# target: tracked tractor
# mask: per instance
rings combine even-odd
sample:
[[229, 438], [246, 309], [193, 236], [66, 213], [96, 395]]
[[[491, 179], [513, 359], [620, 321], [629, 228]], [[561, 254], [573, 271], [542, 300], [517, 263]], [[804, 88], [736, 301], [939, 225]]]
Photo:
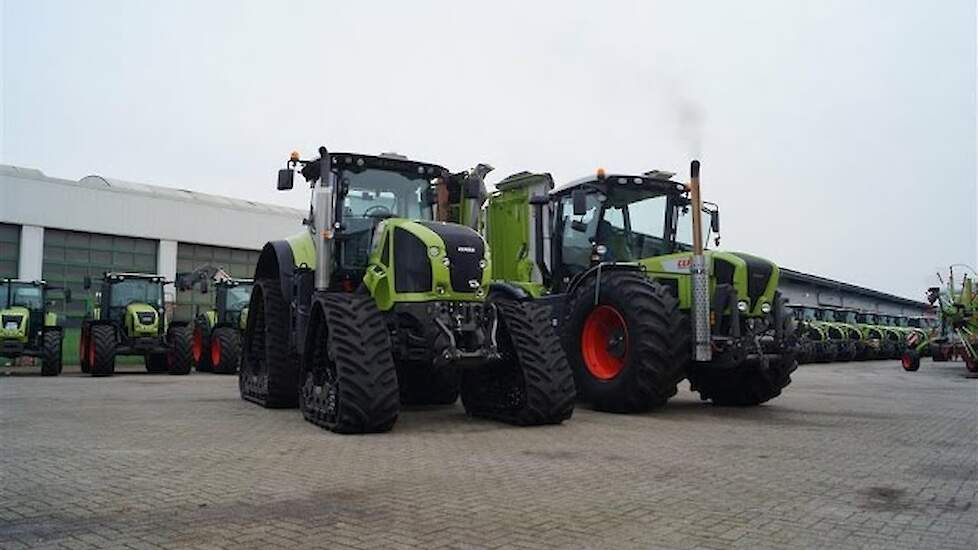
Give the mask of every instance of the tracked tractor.
[[701, 398], [719, 405], [755, 405], [779, 396], [797, 365], [794, 356], [795, 325], [777, 288], [779, 269], [774, 263], [748, 254], [703, 250], [710, 234], [720, 231], [717, 205], [700, 201], [698, 162], [692, 163], [689, 185], [673, 180], [672, 173], [652, 171], [641, 174], [613, 174], [602, 171], [555, 189], [550, 174], [520, 173], [501, 181], [489, 202], [486, 228], [493, 255], [493, 277], [519, 282], [520, 295], [550, 305], [574, 374], [579, 398], [599, 411], [640, 412], [662, 404], [677, 392], [677, 384], [685, 377]]
[[[192, 329], [187, 322], [167, 321], [163, 300], [163, 286], [168, 283], [161, 275], [137, 273], [106, 272], [96, 284], [92, 306], [82, 323], [79, 349], [81, 370], [93, 376], [110, 376], [115, 373], [117, 356], [142, 356], [146, 370], [151, 373], [188, 374], [192, 366]], [[83, 282], [86, 289], [93, 289], [93, 281], [87, 276]]]
[[214, 307], [197, 310], [194, 315], [192, 352], [195, 370], [205, 372], [212, 372], [220, 374], [233, 374], [237, 372], [241, 355], [241, 339], [245, 324], [253, 283], [253, 279], [235, 278], [219, 267], [207, 265], [200, 267], [189, 273], [178, 275], [177, 287], [181, 290], [190, 290], [197, 286], [203, 294], [208, 294], [211, 284], [214, 288]]
[[545, 307], [500, 296], [490, 283], [491, 252], [475, 229], [488, 166], [454, 174], [440, 166], [390, 154], [376, 156], [353, 153], [331, 153], [320, 147], [318, 159], [303, 160], [295, 153], [279, 173], [278, 189], [291, 189], [297, 171], [312, 187], [311, 207], [304, 232], [265, 245], [257, 263], [244, 336], [243, 362], [238, 375], [242, 398], [269, 407], [299, 407], [307, 421], [338, 433], [384, 432], [394, 425], [402, 404], [453, 404], [460, 396], [466, 413], [518, 425], [558, 424], [572, 415], [574, 391], [572, 376]]
[[66, 303], [71, 300], [71, 290], [50, 286], [43, 280], [27, 281], [12, 279], [0, 279], [0, 356], [15, 359], [21, 357], [29, 357], [40, 359], [42, 376], [58, 376], [62, 371], [62, 357], [63, 327], [59, 325], [57, 314], [50, 310], [51, 304], [48, 300], [48, 292], [60, 290]]
[[939, 316], [938, 325], [928, 337], [919, 341], [913, 341], [901, 358], [903, 368], [907, 371], [915, 371], [919, 369], [920, 359], [928, 350], [934, 362], [950, 361], [960, 357], [969, 372], [978, 373], [978, 295], [975, 291], [973, 280], [965, 273], [959, 286], [955, 283], [954, 266], [950, 266], [947, 282], [938, 274], [944, 288], [938, 287], [928, 288], [926, 300], [936, 308]]

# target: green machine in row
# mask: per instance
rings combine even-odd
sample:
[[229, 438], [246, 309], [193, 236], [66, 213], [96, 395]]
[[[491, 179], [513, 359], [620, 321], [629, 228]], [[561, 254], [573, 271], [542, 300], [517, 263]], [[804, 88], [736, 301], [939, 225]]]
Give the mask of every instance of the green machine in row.
[[483, 178], [490, 168], [484, 165], [455, 174], [442, 167], [389, 154], [377, 156], [354, 153], [331, 153], [320, 147], [318, 159], [303, 160], [295, 153], [279, 174], [278, 189], [291, 189], [297, 171], [312, 187], [312, 200], [305, 230], [292, 237], [265, 244], [256, 267], [244, 338], [239, 384], [242, 397], [268, 407], [300, 407], [307, 421], [340, 433], [384, 432], [394, 425], [402, 404], [446, 404], [461, 399], [467, 413], [518, 425], [554, 424], [571, 417], [574, 404], [574, 383], [558, 339], [549, 322], [549, 308], [506, 298], [490, 281], [492, 255], [482, 236], [473, 229], [485, 191]]
[[62, 355], [63, 329], [60, 325], [57, 314], [50, 310], [49, 292], [60, 291], [66, 302], [71, 300], [70, 290], [50, 286], [43, 280], [28, 281], [13, 279], [0, 279], [0, 356], [9, 358], [30, 357], [41, 359], [41, 375], [46, 376], [58, 376], [62, 371]]
[[676, 393], [678, 383], [686, 377], [702, 398], [716, 404], [755, 405], [778, 396], [790, 382], [790, 373], [797, 367], [794, 355], [795, 325], [778, 290], [779, 269], [775, 263], [749, 254], [702, 249], [710, 234], [719, 232], [718, 207], [699, 198], [699, 163], [693, 161], [690, 185], [673, 180], [673, 173], [654, 171], [638, 174], [606, 174], [603, 170], [555, 189], [550, 174], [519, 173], [503, 180], [489, 200], [485, 230], [493, 253], [493, 278], [515, 282], [520, 292], [513, 298], [533, 298], [550, 306], [575, 377], [579, 397], [601, 411], [636, 412], [660, 405]]
[[198, 287], [202, 294], [208, 294], [210, 287], [214, 287], [214, 300], [213, 307], [197, 308], [194, 313], [192, 353], [194, 365], [197, 371], [224, 374], [233, 374], [237, 372], [241, 356], [241, 339], [245, 326], [253, 283], [252, 279], [239, 278], [233, 277], [220, 267], [205, 264], [188, 273], [178, 274], [177, 279], [178, 290], [185, 291]]
[[[183, 375], [190, 373], [192, 365], [192, 330], [187, 322], [168, 321], [164, 308], [163, 289], [168, 282], [162, 276], [153, 274], [109, 272], [104, 274], [94, 293], [93, 306], [82, 322], [79, 352], [82, 372], [97, 376], [110, 376], [115, 374], [117, 356], [142, 356], [147, 372]], [[92, 289], [93, 281], [86, 276], [85, 289]]]

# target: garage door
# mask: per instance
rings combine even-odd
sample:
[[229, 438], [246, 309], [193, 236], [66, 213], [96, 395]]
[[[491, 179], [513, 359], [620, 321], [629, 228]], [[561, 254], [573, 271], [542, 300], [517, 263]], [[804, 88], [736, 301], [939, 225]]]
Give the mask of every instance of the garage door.
[[18, 274], [19, 245], [20, 233], [20, 225], [0, 224], [0, 278], [16, 278]]
[[[222, 268], [234, 277], [251, 278], [259, 255], [259, 251], [186, 243], [180, 242], [177, 248], [177, 274], [187, 273], [208, 265]], [[174, 314], [174, 320], [188, 320], [192, 319], [198, 307], [209, 308], [213, 306], [214, 300], [213, 293], [203, 294], [196, 288], [192, 291], [182, 291], [177, 293], [176, 308]]]
[[51, 229], [46, 229], [44, 239], [43, 278], [53, 285], [64, 286], [71, 289], [75, 299], [67, 308], [68, 316], [77, 319], [84, 315], [86, 308], [86, 298], [90, 292], [83, 289], [83, 280], [86, 275], [98, 280], [105, 271], [138, 272], [155, 274], [157, 267], [157, 241], [146, 239]]

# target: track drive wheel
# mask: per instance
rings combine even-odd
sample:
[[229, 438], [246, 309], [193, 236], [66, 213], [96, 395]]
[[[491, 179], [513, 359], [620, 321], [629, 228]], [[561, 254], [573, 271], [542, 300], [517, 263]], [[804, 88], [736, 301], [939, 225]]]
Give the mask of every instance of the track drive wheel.
[[614, 272], [601, 277], [599, 284], [594, 278], [581, 286], [571, 297], [563, 344], [576, 382], [578, 398], [600, 411], [631, 413], [645, 411], [662, 405], [677, 392], [677, 386], [684, 376], [691, 350], [689, 329], [678, 308], [678, 303], [666, 287], [638, 273]]
[[358, 294], [329, 293], [319, 298], [309, 325], [301, 370], [302, 385], [299, 394], [299, 405], [307, 421], [334, 432], [349, 434], [386, 432], [392, 428], [398, 416], [400, 406], [397, 374], [392, 355], [389, 331], [384, 318], [372, 297]]
[[298, 406], [298, 361], [289, 350], [290, 326], [288, 305], [284, 300], [279, 279], [257, 279], [253, 288], [242, 347], [243, 355], [239, 372], [239, 389], [242, 398], [268, 408], [292, 408]]
[[503, 359], [477, 368], [463, 370], [460, 395], [468, 415], [488, 418], [520, 426], [558, 424], [571, 417], [574, 408], [575, 392], [573, 377], [559, 339], [553, 329], [549, 307], [529, 301], [522, 302], [492, 297], [489, 302], [495, 306], [498, 321], [497, 342]]

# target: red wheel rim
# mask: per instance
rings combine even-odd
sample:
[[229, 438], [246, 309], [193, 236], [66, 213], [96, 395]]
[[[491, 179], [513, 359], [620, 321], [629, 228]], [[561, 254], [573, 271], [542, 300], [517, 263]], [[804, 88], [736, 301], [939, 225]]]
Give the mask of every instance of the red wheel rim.
[[195, 328], [193, 336], [192, 351], [193, 358], [196, 364], [201, 360], [203, 353], [202, 354], [203, 342], [203, 337], [202, 332], [199, 328]]
[[217, 367], [220, 365], [221, 359], [221, 344], [219, 339], [216, 338], [212, 340], [210, 352], [211, 358], [211, 362], [212, 366]]
[[904, 354], [902, 357], [902, 365], [904, 369], [905, 370], [910, 371], [912, 368], [912, 360], [909, 354]]
[[86, 338], [85, 337], [84, 332], [82, 332], [79, 344], [79, 360], [81, 363], [85, 363], [87, 358]]
[[581, 337], [581, 348], [586, 368], [594, 377], [603, 380], [610, 380], [617, 376], [624, 367], [628, 349], [628, 341], [626, 325], [622, 316], [613, 306], [601, 305], [592, 310], [588, 315], [585, 321]]

